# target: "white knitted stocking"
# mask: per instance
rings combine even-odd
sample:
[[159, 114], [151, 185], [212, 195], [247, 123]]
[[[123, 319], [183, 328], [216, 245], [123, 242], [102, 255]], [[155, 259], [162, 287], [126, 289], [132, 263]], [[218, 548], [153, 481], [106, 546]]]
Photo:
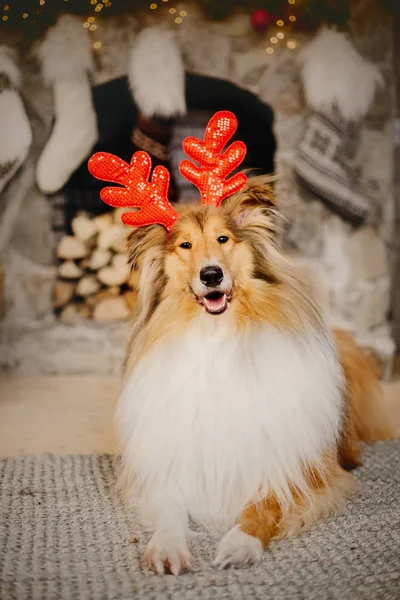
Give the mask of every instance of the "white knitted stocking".
[[39, 50], [39, 57], [42, 62], [43, 77], [53, 86], [55, 111], [55, 124], [51, 135], [38, 161], [36, 175], [37, 183], [44, 193], [53, 193], [62, 188], [71, 175], [88, 156], [98, 137], [96, 115], [93, 107], [91, 89], [88, 74], [93, 67], [93, 59], [88, 35], [79, 19], [71, 16], [62, 16], [54, 28], [49, 31]]

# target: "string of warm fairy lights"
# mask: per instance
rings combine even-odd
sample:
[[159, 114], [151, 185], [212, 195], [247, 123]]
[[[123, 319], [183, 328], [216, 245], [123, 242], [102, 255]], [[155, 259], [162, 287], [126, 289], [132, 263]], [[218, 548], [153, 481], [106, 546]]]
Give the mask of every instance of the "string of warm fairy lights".
[[[297, 48], [297, 43], [292, 37], [288, 37], [288, 29], [296, 22], [297, 18], [294, 13], [295, 9], [296, 0], [286, 0], [292, 8], [291, 14], [287, 16], [288, 23], [285, 23], [285, 20], [281, 18], [276, 21], [277, 30], [272, 35], [269, 40], [269, 44], [266, 48], [266, 53], [271, 54], [284, 43], [288, 49], [293, 50]], [[178, 10], [174, 7], [169, 7], [168, 13], [176, 25], [180, 25], [188, 14], [186, 10]], [[109, 7], [113, 4], [108, 0], [89, 0], [94, 7], [95, 12], [100, 13], [104, 7]], [[83, 26], [93, 32], [97, 31], [97, 27], [94, 16], [90, 16], [85, 20]], [[149, 10], [154, 11], [165, 8], [169, 0], [160, 0], [157, 2], [151, 2], [149, 5]], [[100, 50], [102, 47], [102, 42], [98, 40], [93, 43], [94, 50]], [[43, 2], [45, 0], [39, 0]]]
[[[21, 10], [20, 16], [24, 20], [31, 19], [30, 22], [33, 25], [35, 25], [37, 21], [37, 17], [40, 17], [44, 10], [43, 8], [46, 4], [46, 0], [38, 0], [38, 6], [30, 13], [20, 9], [17, 4], [14, 8]], [[9, 18], [8, 14], [11, 8], [9, 4], [3, 4], [3, 12], [2, 21], [7, 22]], [[64, 2], [68, 2], [70, 0], [64, 0]], [[52, 0], [48, 0], [49, 4]]]
[[[105, 8], [109, 8], [112, 6], [112, 2], [109, 0], [90, 0], [90, 4], [93, 6], [95, 13], [101, 13]], [[89, 30], [92, 34], [97, 30], [96, 17], [92, 15], [88, 16], [83, 24], [83, 27]], [[93, 49], [99, 51], [102, 47], [102, 42], [99, 40], [93, 40]]]
[[268, 46], [266, 48], [266, 54], [273, 54], [275, 51], [275, 49], [284, 43], [289, 50], [294, 50], [297, 46], [297, 42], [293, 38], [288, 36], [287, 26], [291, 27], [291, 25], [295, 23], [297, 19], [296, 15], [294, 14], [295, 8], [296, 0], [288, 0], [288, 4], [291, 5], [292, 10], [286, 19], [290, 22], [286, 24], [283, 18], [278, 19], [276, 22], [277, 29], [270, 38]]
[[[178, 11], [175, 7], [168, 8], [168, 12], [172, 19], [173, 19], [174, 23], [178, 25], [182, 23], [184, 19], [188, 14], [186, 10], [182, 10]], [[163, 4], [167, 4], [170, 0], [161, 0], [162, 4], [158, 4], [157, 2], [153, 2], [149, 5], [149, 9], [152, 10], [156, 10], [163, 7]]]
[[[287, 0], [290, 7], [289, 13], [283, 17], [277, 19], [273, 27], [269, 25], [267, 31], [269, 39], [265, 50], [267, 54], [273, 54], [276, 50], [284, 45], [289, 49], [293, 50], [297, 47], [297, 43], [291, 34], [291, 29], [297, 19], [295, 12], [296, 4], [296, 0]], [[99, 39], [95, 39], [98, 26], [96, 22], [96, 16], [99, 16], [112, 6], [112, 0], [86, 0], [90, 3], [93, 13], [86, 17], [82, 27], [89, 30], [93, 37], [93, 48], [99, 51], [102, 47], [102, 43]], [[150, 0], [148, 6], [149, 11], [157, 11], [162, 10], [171, 21], [178, 26], [183, 23], [188, 14], [187, 10], [183, 9], [178, 9], [171, 5], [173, 2], [168, 6], [169, 0], [162, 0], [152, 1]], [[21, 17], [23, 20], [30, 19], [30, 23], [34, 25], [38, 17], [42, 14], [46, 4], [46, 0], [37, 0], [37, 5], [31, 13], [21, 11]], [[1, 18], [5, 22], [9, 21], [10, 8], [10, 4], [3, 4], [3, 14]], [[47, 0], [48, 5], [52, 0]], [[64, 0], [65, 4], [70, 0]]]
[[[170, 7], [167, 14], [171, 16], [175, 24], [179, 25], [188, 14], [186, 10], [178, 10], [174, 7]], [[90, 4], [93, 5], [95, 13], [101, 13], [104, 8], [108, 8], [112, 6], [112, 2], [108, 0], [90, 0]], [[96, 17], [92, 15], [87, 17], [82, 26], [93, 33], [97, 30]], [[162, 4], [158, 4], [157, 2], [152, 2], [149, 4], [149, 8], [152, 12], [156, 10], [169, 2], [169, 0], [161, 0]], [[99, 51], [102, 47], [102, 43], [99, 39], [93, 42], [93, 48]]]
[[[5, 6], [4, 4], [3, 11], [6, 13], [8, 12], [10, 7], [9, 6], [7, 3]], [[4, 14], [2, 17], [2, 19], [4, 22], [8, 21], [9, 18], [7, 14]]]

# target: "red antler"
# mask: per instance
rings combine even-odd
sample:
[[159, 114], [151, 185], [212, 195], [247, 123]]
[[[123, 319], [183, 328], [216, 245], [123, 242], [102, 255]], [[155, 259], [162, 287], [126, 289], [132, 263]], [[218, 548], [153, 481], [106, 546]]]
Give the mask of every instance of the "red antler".
[[139, 227], [156, 223], [163, 225], [170, 232], [178, 216], [168, 200], [169, 173], [165, 167], [157, 166], [154, 170], [150, 181], [151, 159], [147, 152], [139, 151], [133, 155], [130, 165], [121, 159], [111, 154], [102, 152], [92, 156], [87, 164], [91, 174], [98, 179], [121, 184], [124, 187], [106, 187], [101, 190], [100, 197], [106, 203], [115, 207], [137, 207], [140, 211], [123, 213], [121, 219], [124, 224], [135, 227]]
[[199, 167], [187, 160], [181, 162], [180, 171], [182, 175], [199, 189], [203, 204], [219, 206], [223, 199], [239, 190], [245, 185], [247, 178], [242, 172], [226, 181], [226, 177], [242, 163], [246, 153], [246, 147], [243, 142], [237, 141], [231, 144], [224, 154], [221, 154], [224, 147], [236, 131], [238, 124], [235, 115], [228, 111], [220, 111], [215, 114], [208, 123], [203, 141], [193, 137], [186, 138], [183, 143], [183, 148], [188, 156], [199, 163]]

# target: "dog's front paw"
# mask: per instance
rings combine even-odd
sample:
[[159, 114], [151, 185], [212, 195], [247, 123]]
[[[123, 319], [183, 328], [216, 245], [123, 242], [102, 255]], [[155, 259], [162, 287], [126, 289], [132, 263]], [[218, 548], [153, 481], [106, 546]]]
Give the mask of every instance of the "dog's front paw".
[[258, 563], [261, 559], [263, 552], [263, 548], [259, 539], [249, 535], [240, 530], [239, 526], [235, 526], [227, 533], [221, 541], [218, 547], [216, 557], [214, 563], [219, 569], [223, 569], [229, 566], [240, 567], [247, 565]]
[[160, 575], [166, 573], [170, 573], [174, 575], [178, 575], [185, 571], [190, 569], [192, 560], [192, 556], [185, 539], [176, 538], [170, 534], [155, 532], [147, 546], [144, 556], [144, 564], [151, 568], [154, 572]]

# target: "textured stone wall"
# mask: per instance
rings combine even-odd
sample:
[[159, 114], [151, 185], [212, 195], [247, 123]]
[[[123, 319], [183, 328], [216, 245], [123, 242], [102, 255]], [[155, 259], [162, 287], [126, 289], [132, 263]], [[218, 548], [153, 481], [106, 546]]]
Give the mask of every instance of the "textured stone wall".
[[[392, 162], [393, 150], [392, 130], [393, 116], [392, 24], [389, 18], [374, 9], [374, 4], [368, 0], [364, 2], [355, 2], [352, 20], [348, 23], [348, 30], [355, 45], [361, 54], [378, 65], [385, 79], [385, 85], [378, 93], [374, 104], [353, 144], [352, 166], [358, 170], [360, 181], [373, 186], [379, 206], [380, 217], [374, 227], [368, 226], [355, 229], [330, 212], [302, 188], [297, 186], [290, 177], [291, 167], [294, 159], [291, 143], [279, 155], [278, 168], [282, 176], [280, 196], [286, 207], [284, 213], [288, 220], [285, 241], [286, 247], [314, 270], [328, 291], [332, 314], [332, 324], [351, 330], [362, 344], [376, 353], [382, 359], [386, 376], [390, 374], [391, 358], [395, 349], [388, 322], [391, 292], [391, 249], [394, 236], [394, 206]], [[282, 111], [278, 103], [275, 107], [278, 118]], [[299, 106], [298, 117], [305, 113]], [[291, 117], [287, 115], [282, 118], [283, 123]]]

